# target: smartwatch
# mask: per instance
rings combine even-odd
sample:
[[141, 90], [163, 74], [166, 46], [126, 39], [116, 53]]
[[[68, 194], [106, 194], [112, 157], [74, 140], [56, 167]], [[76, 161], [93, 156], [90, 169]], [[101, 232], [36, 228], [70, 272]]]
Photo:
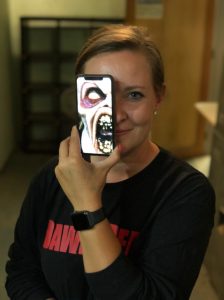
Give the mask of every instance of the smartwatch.
[[92, 228], [98, 223], [102, 221], [106, 218], [104, 213], [103, 208], [101, 208], [93, 212], [87, 211], [76, 211], [71, 214], [71, 218], [73, 223], [74, 228], [78, 231], [87, 230]]

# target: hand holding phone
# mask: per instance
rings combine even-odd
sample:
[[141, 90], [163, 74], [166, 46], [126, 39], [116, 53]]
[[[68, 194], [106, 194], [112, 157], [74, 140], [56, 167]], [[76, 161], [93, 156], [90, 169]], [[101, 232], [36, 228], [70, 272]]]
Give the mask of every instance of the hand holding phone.
[[114, 112], [113, 89], [113, 78], [109, 75], [93, 75], [81, 74], [76, 77], [76, 91], [77, 108], [80, 121], [79, 129], [81, 144], [81, 149], [84, 154], [97, 155], [109, 155], [115, 147], [114, 136]]

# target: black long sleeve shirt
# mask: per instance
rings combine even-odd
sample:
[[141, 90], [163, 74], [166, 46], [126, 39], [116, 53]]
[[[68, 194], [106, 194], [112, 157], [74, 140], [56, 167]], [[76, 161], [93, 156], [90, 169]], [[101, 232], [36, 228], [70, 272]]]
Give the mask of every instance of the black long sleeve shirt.
[[85, 273], [83, 265], [82, 252], [78, 232], [73, 228], [70, 216], [73, 207], [62, 190], [54, 174], [54, 169], [58, 160], [53, 160], [38, 173], [33, 180], [28, 191], [18, 219], [15, 231], [15, 239], [9, 251], [9, 260], [6, 267], [7, 275], [6, 287], [9, 297], [13, 300], [43, 300], [49, 297], [53, 297], [58, 300], [182, 300], [188, 299], [199, 272], [207, 246], [213, 225], [214, 213], [214, 192], [206, 177], [184, 162], [175, 158], [162, 149], [158, 156], [143, 170], [129, 179], [116, 183], [106, 184], [102, 196], [103, 206], [112, 229], [122, 245], [122, 251], [118, 258], [104, 270], [94, 273]]

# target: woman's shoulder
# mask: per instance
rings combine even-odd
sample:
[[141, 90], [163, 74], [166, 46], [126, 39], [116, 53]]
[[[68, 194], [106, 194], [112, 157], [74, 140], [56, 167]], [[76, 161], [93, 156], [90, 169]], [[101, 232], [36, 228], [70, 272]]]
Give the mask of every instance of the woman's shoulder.
[[39, 173], [49, 173], [54, 172], [54, 170], [58, 163], [58, 156], [53, 156], [53, 157], [49, 159], [46, 163], [41, 166], [39, 170]]
[[191, 198], [193, 194], [199, 203], [202, 198], [204, 202], [206, 198], [210, 201], [214, 202], [215, 195], [214, 190], [210, 182], [208, 177], [199, 170], [194, 167], [186, 161], [175, 156], [162, 148], [161, 153], [161, 157], [162, 155], [161, 162], [163, 159], [163, 165], [161, 168], [161, 179], [167, 187], [167, 190], [172, 190], [175, 195], [179, 195], [179, 197], [183, 196], [187, 199]]
[[166, 150], [161, 148], [160, 153], [159, 162], [158, 162], [161, 168], [165, 174], [168, 173], [174, 174], [177, 176], [196, 176], [208, 182], [208, 178], [201, 171], [197, 169], [187, 161], [174, 155], [170, 152]]
[[44, 164], [41, 166], [34, 176], [31, 181], [31, 185], [42, 185], [42, 186], [47, 184], [48, 185], [53, 183], [57, 183], [57, 180], [55, 174], [55, 167], [57, 166], [58, 162], [58, 157], [56, 156], [50, 159]]
[[200, 171], [195, 168], [186, 161], [182, 159], [177, 157], [170, 152], [162, 148], [161, 147], [159, 155], [155, 159], [151, 165], [149, 165], [146, 171], [146, 176], [153, 187], [153, 193], [157, 198], [162, 199], [166, 199], [167, 204], [174, 201], [179, 201], [179, 199], [184, 198], [187, 202], [192, 196], [194, 199], [194, 201], [199, 202], [206, 198], [214, 203], [214, 190], [207, 176]]
[[129, 184], [140, 182], [142, 184], [146, 185], [146, 189], [150, 187], [154, 189], [159, 188], [161, 191], [161, 188], [165, 190], [169, 189], [173, 189], [188, 185], [191, 182], [195, 182], [210, 186], [208, 178], [201, 172], [195, 168], [186, 161], [182, 159], [177, 157], [167, 150], [160, 147], [160, 150], [156, 157], [146, 167], [136, 174], [123, 182]]

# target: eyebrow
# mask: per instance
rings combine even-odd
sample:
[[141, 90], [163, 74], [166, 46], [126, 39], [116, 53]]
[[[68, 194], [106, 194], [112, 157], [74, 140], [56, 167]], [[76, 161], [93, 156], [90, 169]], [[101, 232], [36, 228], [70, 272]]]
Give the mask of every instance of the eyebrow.
[[139, 86], [141, 85], [137, 86], [139, 85], [134, 85], [132, 86], [128, 86], [124, 88], [124, 91], [128, 91], [138, 89], [146, 89], [146, 87], [144, 86]]

